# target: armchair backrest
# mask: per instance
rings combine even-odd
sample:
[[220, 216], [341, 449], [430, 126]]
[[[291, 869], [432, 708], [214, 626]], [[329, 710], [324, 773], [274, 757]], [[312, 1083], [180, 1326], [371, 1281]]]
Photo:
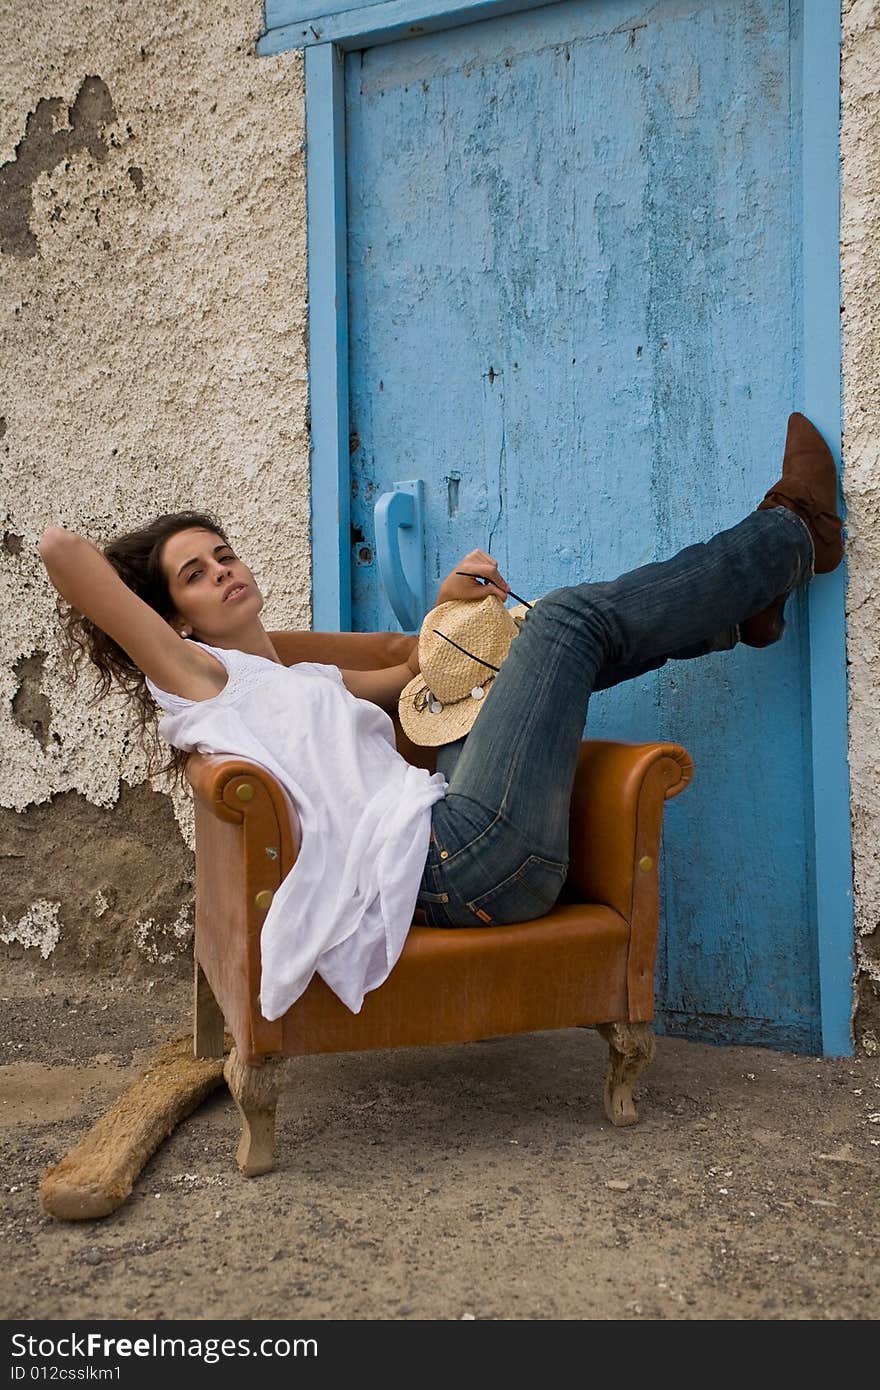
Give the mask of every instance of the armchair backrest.
[[268, 634], [282, 662], [288, 666], [302, 661], [336, 665], [342, 669], [359, 670], [377, 670], [400, 664], [406, 661], [417, 642], [416, 636], [401, 633], [385, 632], [352, 633], [348, 632], [275, 631]]

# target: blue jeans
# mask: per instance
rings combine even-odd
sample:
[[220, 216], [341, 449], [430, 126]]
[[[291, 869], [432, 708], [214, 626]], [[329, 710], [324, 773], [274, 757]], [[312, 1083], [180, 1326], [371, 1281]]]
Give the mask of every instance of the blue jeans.
[[431, 840], [418, 900], [430, 925], [448, 927], [512, 923], [543, 915], [553, 907], [567, 874], [569, 812], [574, 776], [591, 693], [663, 666], [668, 659], [688, 659], [736, 646], [740, 623], [813, 575], [813, 546], [808, 528], [794, 512], [778, 508], [753, 512], [734, 527], [663, 562], [648, 564], [611, 581], [560, 588], [542, 597], [528, 615], [487, 695], [469, 736], [438, 751], [438, 768], [448, 779], [448, 795], [433, 806]]

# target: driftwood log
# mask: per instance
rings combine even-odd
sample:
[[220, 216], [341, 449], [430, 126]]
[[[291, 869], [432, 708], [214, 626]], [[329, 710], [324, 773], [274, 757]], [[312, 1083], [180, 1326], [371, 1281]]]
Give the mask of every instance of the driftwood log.
[[223, 1083], [223, 1057], [195, 1058], [191, 1033], [163, 1045], [143, 1074], [131, 1085], [62, 1160], [47, 1171], [38, 1189], [43, 1210], [61, 1220], [84, 1220], [104, 1217], [118, 1208], [129, 1197], [135, 1181], [152, 1154], [173, 1129]]

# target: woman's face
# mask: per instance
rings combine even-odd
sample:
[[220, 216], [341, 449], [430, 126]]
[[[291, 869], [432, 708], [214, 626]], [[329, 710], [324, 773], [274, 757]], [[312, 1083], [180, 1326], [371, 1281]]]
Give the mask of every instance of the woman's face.
[[161, 563], [176, 612], [173, 627], [184, 635], [206, 638], [227, 636], [254, 621], [262, 609], [264, 601], [251, 572], [229, 545], [214, 532], [193, 528], [177, 532], [166, 541], [161, 552]]

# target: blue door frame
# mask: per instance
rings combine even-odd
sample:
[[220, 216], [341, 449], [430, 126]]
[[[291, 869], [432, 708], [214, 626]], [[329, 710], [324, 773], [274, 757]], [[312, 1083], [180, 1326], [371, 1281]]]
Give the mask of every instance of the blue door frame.
[[[346, 0], [266, 0], [266, 29], [257, 46], [264, 56], [295, 48], [305, 49], [307, 156], [309, 335], [312, 462], [311, 491], [314, 627], [324, 630], [347, 630], [351, 621], [349, 436], [344, 52], [541, 6], [541, 0], [391, 0], [349, 9]], [[852, 1055], [853, 919], [845, 645], [845, 575], [843, 567], [809, 590], [812, 807], [822, 1047], [825, 1055]], [[803, 352], [804, 411], [818, 424], [839, 460], [841, 437], [841, 371], [839, 249], [839, 98], [840, 8], [827, 0], [803, 0], [802, 140]]]

